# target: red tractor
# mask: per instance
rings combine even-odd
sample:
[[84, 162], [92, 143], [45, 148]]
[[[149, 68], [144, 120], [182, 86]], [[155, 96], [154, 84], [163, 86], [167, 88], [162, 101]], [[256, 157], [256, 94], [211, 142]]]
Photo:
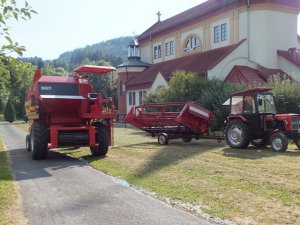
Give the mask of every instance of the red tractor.
[[80, 147], [85, 146], [89, 147], [93, 156], [105, 156], [112, 141], [112, 135], [114, 112], [113, 101], [111, 97], [105, 97], [98, 93], [94, 93], [90, 80], [86, 77], [89, 73], [102, 75], [116, 70], [112, 67], [86, 66], [81, 66], [74, 70], [76, 74], [69, 76], [42, 76], [41, 71], [37, 69], [34, 76], [32, 85], [27, 91], [25, 99], [25, 106], [26, 116], [29, 121], [29, 133], [26, 137], [26, 146], [27, 150], [32, 152], [32, 158], [36, 160], [47, 158], [48, 149], [52, 149], [60, 147]]
[[254, 88], [234, 93], [231, 96], [223, 105], [230, 105], [230, 115], [225, 122], [225, 138], [230, 147], [235, 148], [247, 148], [250, 143], [257, 147], [264, 147], [268, 145], [271, 145], [272, 150], [278, 152], [283, 152], [287, 150], [288, 144], [288, 139], [293, 139], [298, 148], [300, 147], [300, 143], [299, 114], [276, 114], [275, 102], [273, 94], [270, 92], [271, 88]]

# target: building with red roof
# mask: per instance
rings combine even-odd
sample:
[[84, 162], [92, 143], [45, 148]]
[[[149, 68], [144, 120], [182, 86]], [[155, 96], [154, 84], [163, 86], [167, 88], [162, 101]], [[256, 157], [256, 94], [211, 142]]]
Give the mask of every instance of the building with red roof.
[[132, 106], [141, 104], [144, 95], [149, 92], [154, 92], [158, 87], [167, 86], [173, 72], [180, 70], [195, 72], [201, 77], [209, 79], [215, 78], [234, 83], [242, 83], [254, 86], [266, 86], [268, 78], [275, 73], [283, 77], [287, 75], [292, 77], [296, 80], [300, 80], [300, 46], [300, 39], [297, 33], [297, 17], [300, 11], [300, 1], [290, 0], [209, 0], [203, 3], [165, 20], [161, 21], [158, 12], [158, 21], [140, 35], [128, 45], [128, 61], [117, 67], [118, 81], [119, 113], [127, 113]]

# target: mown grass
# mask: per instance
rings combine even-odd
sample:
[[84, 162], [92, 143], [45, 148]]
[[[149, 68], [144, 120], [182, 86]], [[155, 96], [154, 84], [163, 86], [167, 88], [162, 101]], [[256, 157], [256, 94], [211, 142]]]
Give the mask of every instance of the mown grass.
[[184, 143], [179, 140], [171, 140], [168, 146], [161, 146], [157, 144], [157, 140], [147, 136], [137, 129], [117, 127], [115, 131], [115, 146], [111, 148], [106, 158], [91, 158], [89, 148], [82, 148], [71, 151], [65, 150], [64, 152], [75, 157], [84, 157], [90, 165], [114, 176], [122, 177], [132, 184], [154, 192], [161, 197], [166, 197], [172, 200], [200, 206], [203, 212], [219, 217], [233, 221], [239, 224], [300, 224], [300, 151], [293, 145], [289, 145], [288, 151], [284, 153], [274, 153], [269, 148], [259, 149], [251, 147], [247, 149], [231, 149], [224, 143], [219, 144], [214, 141], [193, 141], [189, 143]]
[[[15, 211], [18, 210], [18, 195], [15, 187], [13, 178], [10, 171], [9, 170], [8, 165], [8, 161], [1, 137], [0, 138], [0, 225], [22, 224], [26, 223], [21, 219], [19, 215], [20, 213]], [[18, 216], [15, 215], [17, 214]]]

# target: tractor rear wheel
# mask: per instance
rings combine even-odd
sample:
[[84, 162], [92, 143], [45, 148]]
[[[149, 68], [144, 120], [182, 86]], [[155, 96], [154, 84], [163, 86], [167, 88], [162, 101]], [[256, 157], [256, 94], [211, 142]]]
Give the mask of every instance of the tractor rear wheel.
[[262, 139], [255, 139], [251, 141], [251, 144], [256, 147], [266, 147], [268, 144], [266, 140]]
[[96, 138], [96, 143], [99, 145], [96, 147], [92, 147], [90, 148], [92, 155], [92, 156], [96, 157], [100, 156], [104, 156], [107, 154], [109, 146], [109, 137], [108, 130], [106, 126], [102, 124], [97, 124], [96, 129], [97, 129]]
[[288, 140], [285, 134], [284, 134], [280, 132], [279, 132], [272, 135], [271, 140], [271, 145], [272, 151], [277, 152], [285, 152], [287, 150], [288, 144]]
[[49, 133], [47, 128], [44, 123], [34, 122], [32, 125], [31, 129], [30, 140], [30, 144], [32, 155], [32, 159], [37, 160], [43, 159], [47, 158], [48, 148]]
[[26, 149], [29, 153], [31, 150], [31, 142], [30, 144], [31, 140], [30, 142], [30, 136], [28, 133], [26, 136]]
[[231, 148], [240, 149], [242, 149], [247, 148], [250, 143], [251, 139], [251, 133], [248, 125], [245, 123], [239, 120], [231, 120], [227, 125], [225, 129], [225, 137], [226, 141]]
[[169, 140], [168, 135], [165, 133], [160, 133], [158, 136], [158, 143], [161, 145], [167, 145]]

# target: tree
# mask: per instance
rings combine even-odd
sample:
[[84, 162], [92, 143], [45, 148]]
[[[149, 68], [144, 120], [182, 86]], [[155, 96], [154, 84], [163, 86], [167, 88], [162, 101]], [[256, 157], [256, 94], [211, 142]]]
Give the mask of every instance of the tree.
[[268, 80], [268, 85], [274, 90], [272, 90], [275, 96], [276, 96], [275, 101], [276, 105], [277, 113], [300, 113], [300, 83], [288, 78], [289, 77], [282, 77], [278, 75], [272, 75]]
[[183, 71], [177, 71], [173, 73], [168, 87], [158, 89], [155, 93], [153, 93], [146, 97], [145, 102], [179, 102], [177, 101], [185, 102], [192, 101], [197, 103], [208, 109], [214, 113], [215, 119], [214, 129], [221, 129], [224, 119], [228, 115], [229, 111], [228, 108], [224, 108], [222, 105], [228, 98], [230, 94], [245, 87], [241, 86], [235, 85], [219, 80], [214, 80], [202, 79], [195, 73]]
[[10, 97], [7, 102], [5, 108], [4, 113], [4, 117], [5, 121], [7, 121], [11, 123], [16, 120], [16, 112], [12, 102], [12, 98]]
[[31, 18], [31, 15], [36, 13], [32, 8], [27, 2], [26, 0], [24, 2], [25, 5], [23, 7], [19, 7], [16, 0], [1, 0], [0, 3], [0, 39], [1, 43], [7, 43], [1, 46], [0, 47], [0, 59], [7, 57], [7, 55], [13, 52], [17, 53], [18, 55], [22, 55], [23, 51], [25, 51], [25, 47], [20, 45], [16, 42], [13, 41], [10, 35], [9, 30], [10, 32], [10, 27], [8, 27], [7, 22], [12, 19], [19, 20], [19, 18], [26, 20]]

